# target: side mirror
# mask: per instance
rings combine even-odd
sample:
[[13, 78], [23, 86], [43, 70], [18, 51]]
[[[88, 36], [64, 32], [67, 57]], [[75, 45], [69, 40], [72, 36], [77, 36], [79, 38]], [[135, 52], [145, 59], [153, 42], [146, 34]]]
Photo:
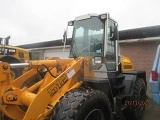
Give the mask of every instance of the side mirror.
[[62, 42], [64, 43], [66, 41], [67, 35], [67, 31], [65, 29], [64, 32]]
[[116, 24], [114, 27], [114, 38], [113, 39], [117, 40], [118, 36], [118, 26]]
[[115, 24], [114, 26], [110, 26], [110, 40], [117, 40], [117, 26]]
[[111, 40], [113, 39], [114, 35], [114, 26], [110, 26], [110, 36], [109, 36]]
[[[114, 26], [110, 26], [110, 34], [113, 34], [115, 31], [115, 30]], [[111, 36], [112, 36], [113, 35], [111, 35]]]

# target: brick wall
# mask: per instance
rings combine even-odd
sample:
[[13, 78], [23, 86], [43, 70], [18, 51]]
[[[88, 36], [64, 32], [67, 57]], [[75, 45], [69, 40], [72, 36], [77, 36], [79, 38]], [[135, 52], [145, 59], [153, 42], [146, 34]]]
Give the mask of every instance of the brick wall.
[[[155, 41], [157, 42], [142, 42], [126, 43], [120, 43], [120, 47], [121, 55], [124, 55], [130, 57], [132, 61], [136, 70], [139, 70], [146, 71], [146, 78], [148, 82], [149, 80], [149, 78], [153, 63], [157, 48], [160, 43], [160, 41]], [[149, 91], [149, 88], [147, 92], [150, 97], [151, 95]]]

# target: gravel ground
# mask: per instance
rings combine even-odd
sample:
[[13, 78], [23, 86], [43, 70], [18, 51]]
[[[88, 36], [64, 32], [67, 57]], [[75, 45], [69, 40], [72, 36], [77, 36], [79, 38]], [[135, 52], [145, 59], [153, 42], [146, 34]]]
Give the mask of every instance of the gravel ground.
[[151, 98], [148, 98], [150, 104], [146, 106], [146, 109], [142, 120], [160, 120], [160, 105], [156, 104], [154, 101], [153, 102]]

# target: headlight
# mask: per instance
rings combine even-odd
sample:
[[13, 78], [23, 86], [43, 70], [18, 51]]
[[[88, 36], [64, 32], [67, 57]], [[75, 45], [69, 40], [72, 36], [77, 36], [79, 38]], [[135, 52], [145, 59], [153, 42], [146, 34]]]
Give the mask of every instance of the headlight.
[[95, 57], [94, 59], [94, 63], [102, 63], [102, 58], [100, 57]]

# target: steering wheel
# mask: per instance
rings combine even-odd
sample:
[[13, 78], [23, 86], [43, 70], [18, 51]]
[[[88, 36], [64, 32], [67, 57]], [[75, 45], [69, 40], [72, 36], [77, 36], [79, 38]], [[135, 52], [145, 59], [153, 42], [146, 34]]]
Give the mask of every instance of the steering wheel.
[[92, 38], [91, 41], [92, 45], [91, 43], [90, 50], [94, 52], [98, 49], [96, 48], [101, 48], [102, 47], [101, 44], [102, 46], [102, 41], [97, 40], [99, 39]]

